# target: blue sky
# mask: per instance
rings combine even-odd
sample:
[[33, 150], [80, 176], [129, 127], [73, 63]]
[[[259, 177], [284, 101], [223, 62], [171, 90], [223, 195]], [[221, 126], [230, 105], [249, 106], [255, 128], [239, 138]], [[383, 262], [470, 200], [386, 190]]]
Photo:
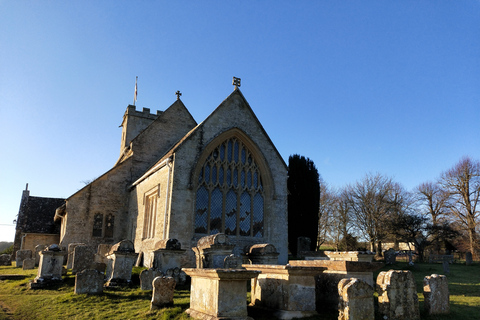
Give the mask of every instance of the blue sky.
[[116, 1], [0, 1], [0, 133], [3, 139], [0, 161], [0, 241], [12, 241], [14, 232], [12, 221], [18, 212], [22, 192], [27, 182], [32, 196], [67, 197], [112, 167], [119, 155], [122, 117], [127, 105], [132, 103], [135, 79], [138, 75], [138, 109], [164, 110], [175, 101], [177, 89], [182, 92], [182, 100], [198, 122], [206, 118], [233, 90], [232, 76], [242, 78], [241, 90], [286, 162], [291, 154], [301, 154], [313, 160], [324, 180], [336, 188], [359, 180], [367, 173], [380, 173], [391, 177], [409, 189], [436, 178], [466, 155], [480, 160], [480, 1]]

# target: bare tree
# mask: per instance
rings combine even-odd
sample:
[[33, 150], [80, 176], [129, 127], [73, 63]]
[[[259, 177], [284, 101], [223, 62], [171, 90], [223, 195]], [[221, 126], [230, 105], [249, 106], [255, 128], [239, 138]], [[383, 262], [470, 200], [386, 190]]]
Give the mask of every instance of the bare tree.
[[477, 206], [480, 199], [480, 161], [474, 161], [468, 157], [464, 157], [452, 168], [441, 175], [440, 183], [449, 196], [447, 206], [449, 211], [461, 224], [468, 234], [471, 252], [476, 258], [478, 255], [477, 251], [479, 247], [476, 228], [478, 227], [480, 214]]
[[335, 245], [337, 250], [339, 249], [339, 245], [342, 240], [347, 238], [350, 233], [353, 226], [352, 224], [351, 211], [345, 190], [331, 190], [325, 185], [321, 186], [322, 191], [320, 204], [321, 212], [321, 216], [319, 226], [319, 239], [322, 239], [322, 243], [328, 241], [332, 241]]
[[441, 187], [438, 183], [427, 182], [419, 185], [415, 190], [417, 196], [417, 200], [420, 204], [422, 213], [430, 217], [433, 225], [437, 225], [442, 217], [446, 214], [446, 206], [449, 194], [443, 189]]
[[368, 174], [354, 185], [349, 185], [346, 191], [349, 204], [355, 218], [355, 222], [356, 226], [370, 243], [371, 250], [381, 253], [381, 243], [386, 237], [388, 230], [386, 227], [389, 216], [398, 211], [403, 200], [403, 188], [391, 179], [380, 174]]

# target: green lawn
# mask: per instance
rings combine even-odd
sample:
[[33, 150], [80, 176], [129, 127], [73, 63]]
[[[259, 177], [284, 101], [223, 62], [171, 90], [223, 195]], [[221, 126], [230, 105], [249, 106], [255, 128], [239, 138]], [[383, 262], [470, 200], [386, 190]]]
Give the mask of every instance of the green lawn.
[[[143, 291], [136, 287], [119, 290], [105, 290], [102, 296], [77, 295], [73, 294], [74, 278], [69, 272], [64, 278], [63, 284], [55, 288], [38, 290], [28, 289], [28, 284], [36, 275], [36, 270], [23, 271], [19, 268], [9, 267], [0, 267], [0, 274], [21, 274], [26, 277], [22, 279], [0, 281], [0, 319], [145, 319], [190, 319], [184, 312], [189, 306], [189, 287], [177, 287], [174, 299], [174, 307], [153, 311], [149, 310], [151, 295], [151, 291]], [[451, 314], [446, 316], [428, 317], [422, 313], [422, 319], [476, 320], [480, 319], [480, 265], [467, 266], [459, 264], [450, 265], [450, 272], [448, 276], [451, 304]], [[415, 277], [420, 303], [420, 310], [423, 310], [423, 276], [434, 274], [443, 274], [442, 264], [418, 264], [411, 268], [405, 263], [399, 263], [393, 267], [385, 268], [379, 271], [395, 269], [411, 270]], [[250, 310], [252, 317], [257, 320], [266, 319], [272, 319], [269, 312]], [[308, 318], [320, 320], [337, 319], [338, 315], [335, 311]], [[141, 269], [135, 269], [134, 282], [138, 282], [138, 274]]]

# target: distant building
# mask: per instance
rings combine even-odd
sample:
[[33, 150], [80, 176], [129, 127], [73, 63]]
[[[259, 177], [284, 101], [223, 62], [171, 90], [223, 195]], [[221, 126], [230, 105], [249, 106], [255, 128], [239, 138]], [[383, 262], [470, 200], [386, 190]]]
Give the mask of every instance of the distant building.
[[178, 239], [185, 250], [185, 259], [195, 266], [195, 256], [191, 249], [202, 236], [224, 232], [236, 246], [234, 252], [240, 255], [245, 247], [261, 243], [271, 243], [279, 250], [279, 263], [287, 263], [288, 254], [287, 225], [287, 166], [239, 89], [236, 88], [200, 125], [196, 122], [180, 99], [180, 92], [176, 101], [168, 109], [152, 114], [148, 108], [136, 112], [135, 106], [128, 106], [123, 118], [120, 156], [113, 168], [66, 199], [66, 204], [57, 210], [55, 220], [61, 223], [60, 245], [65, 248], [71, 243], [84, 243], [93, 247], [107, 243], [113, 244], [124, 239], [134, 241], [136, 252], [143, 252], [145, 266], [152, 266], [153, 252], [160, 240]]
[[21, 202], [17, 219], [14, 243], [14, 255], [17, 250], [26, 249], [34, 251], [36, 245], [41, 244], [49, 245], [55, 243], [59, 243], [60, 233], [60, 224], [54, 222], [55, 212], [57, 208], [65, 203], [65, 199], [57, 198], [50, 198], [30, 196], [30, 192], [27, 184], [26, 188], [23, 192]]

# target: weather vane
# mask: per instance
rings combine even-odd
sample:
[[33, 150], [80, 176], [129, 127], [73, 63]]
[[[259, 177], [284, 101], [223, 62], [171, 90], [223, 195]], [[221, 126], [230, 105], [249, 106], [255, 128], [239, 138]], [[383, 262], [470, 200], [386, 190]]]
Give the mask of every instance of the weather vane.
[[236, 77], [233, 77], [233, 79], [232, 83], [235, 87], [235, 89], [239, 88], [241, 85], [241, 79]]

